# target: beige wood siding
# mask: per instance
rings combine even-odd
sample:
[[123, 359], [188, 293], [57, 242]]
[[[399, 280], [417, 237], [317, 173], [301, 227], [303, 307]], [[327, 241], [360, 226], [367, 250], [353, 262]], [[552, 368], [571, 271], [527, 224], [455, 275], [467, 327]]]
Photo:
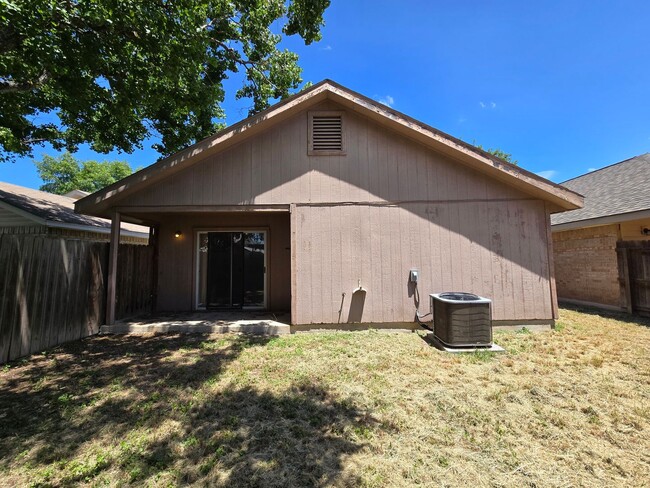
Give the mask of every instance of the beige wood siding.
[[[410, 267], [420, 269], [421, 310], [428, 312], [428, 293], [448, 290], [475, 292], [493, 299], [495, 320], [549, 320], [553, 318], [549, 266], [546, 214], [544, 202], [382, 127], [375, 122], [345, 111], [346, 156], [308, 156], [308, 114], [307, 110], [246, 141], [118, 202], [121, 211], [145, 214], [148, 208], [217, 205], [254, 205], [283, 204], [292, 206], [293, 259], [287, 253], [277, 257], [277, 245], [272, 243], [271, 259], [286, 270], [270, 289], [285, 286], [271, 302], [270, 308], [291, 303], [293, 323], [336, 323], [343, 293], [347, 293], [340, 321], [347, 322], [352, 292], [359, 282], [368, 291], [362, 318], [363, 322], [413, 322], [415, 303], [407, 282]], [[219, 225], [219, 216], [176, 215], [162, 218], [160, 257], [159, 304], [170, 309], [190, 309], [193, 303], [193, 243], [174, 243], [166, 237], [178, 228], [191, 237], [193, 226]], [[343, 110], [339, 106], [328, 101], [309, 110]], [[280, 225], [289, 245], [288, 219]], [[293, 298], [287, 290], [291, 282]]]
[[[120, 202], [119, 206], [279, 204], [333, 202], [440, 201], [464, 199], [489, 190], [488, 198], [527, 198], [527, 196], [507, 185], [468, 168], [402, 136], [389, 131], [369, 120], [346, 112], [345, 123], [347, 152], [345, 156], [308, 156], [308, 112], [304, 111], [295, 117], [276, 126], [259, 136], [207, 159]], [[338, 105], [324, 104], [313, 109], [337, 109]]]
[[[202, 229], [262, 229], [268, 231], [267, 255], [267, 289], [269, 310], [288, 311], [290, 307], [291, 294], [290, 285], [290, 248], [289, 215], [285, 212], [264, 213], [260, 212], [240, 213], [210, 213], [195, 215], [178, 214], [165, 216], [160, 227], [159, 242], [159, 272], [157, 309], [161, 311], [188, 311], [194, 309], [195, 299], [195, 267], [196, 231]], [[173, 234], [178, 230], [182, 232], [182, 238], [176, 239]]]
[[39, 224], [18, 214], [0, 206], [0, 228], [7, 227], [30, 226], [35, 226]]
[[294, 293], [296, 323], [337, 323], [343, 293], [346, 294], [340, 321], [347, 322], [353, 291], [360, 282], [366, 293], [362, 322], [412, 322], [415, 312], [413, 291], [408, 284], [409, 269], [416, 268], [420, 271], [421, 312], [429, 312], [428, 294], [443, 291], [468, 291], [492, 298], [494, 320], [524, 320], [547, 319], [552, 317], [545, 221], [544, 203], [522, 200], [506, 202], [462, 202], [447, 204], [418, 203], [398, 206], [297, 206], [296, 211], [296, 289]]

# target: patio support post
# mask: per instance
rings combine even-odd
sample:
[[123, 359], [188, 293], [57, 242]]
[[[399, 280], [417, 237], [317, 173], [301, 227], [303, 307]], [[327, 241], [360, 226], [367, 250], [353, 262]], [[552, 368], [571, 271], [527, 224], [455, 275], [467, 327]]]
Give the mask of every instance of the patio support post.
[[159, 245], [159, 239], [160, 227], [158, 225], [150, 228], [150, 232], [149, 245], [153, 247], [152, 260], [152, 279], [151, 288], [152, 292], [151, 297], [151, 312], [156, 311], [157, 300], [158, 278]]
[[298, 216], [296, 210], [296, 204], [292, 203], [290, 206], [290, 244], [291, 262], [290, 266], [291, 282], [291, 324], [296, 325], [298, 317], [297, 314], [298, 310], [297, 305], [297, 297], [298, 293], [297, 284], [297, 235], [296, 235], [298, 223]]
[[112, 325], [115, 323], [116, 293], [117, 263], [120, 238], [121, 217], [119, 212], [113, 212], [111, 222], [111, 229], [109, 255], [108, 281], [107, 286], [106, 313], [106, 325]]

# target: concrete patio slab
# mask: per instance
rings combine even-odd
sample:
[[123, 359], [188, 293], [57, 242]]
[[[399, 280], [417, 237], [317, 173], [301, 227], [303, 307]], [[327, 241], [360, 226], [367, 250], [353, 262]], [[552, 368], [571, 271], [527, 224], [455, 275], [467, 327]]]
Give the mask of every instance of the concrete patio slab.
[[442, 351], [455, 354], [462, 353], [489, 352], [505, 352], [504, 348], [494, 343], [493, 343], [488, 347], [451, 347], [447, 346], [437, 339], [432, 332], [428, 332], [424, 337], [425, 341], [434, 347]]
[[139, 335], [161, 333], [238, 333], [258, 335], [280, 335], [291, 334], [290, 325], [281, 321], [289, 317], [285, 315], [279, 316], [265, 312], [244, 312], [202, 312], [159, 314], [137, 317], [118, 321], [113, 325], [104, 325], [100, 327], [100, 334], [132, 334]]

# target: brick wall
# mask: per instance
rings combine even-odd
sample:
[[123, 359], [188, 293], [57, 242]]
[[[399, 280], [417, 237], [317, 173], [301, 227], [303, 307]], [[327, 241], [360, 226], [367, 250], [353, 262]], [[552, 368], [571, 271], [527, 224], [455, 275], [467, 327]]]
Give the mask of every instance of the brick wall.
[[618, 225], [609, 225], [582, 229], [553, 232], [553, 240], [555, 271], [558, 298], [572, 299], [614, 306], [620, 306], [620, 289], [618, 281], [616, 246], [618, 235]]

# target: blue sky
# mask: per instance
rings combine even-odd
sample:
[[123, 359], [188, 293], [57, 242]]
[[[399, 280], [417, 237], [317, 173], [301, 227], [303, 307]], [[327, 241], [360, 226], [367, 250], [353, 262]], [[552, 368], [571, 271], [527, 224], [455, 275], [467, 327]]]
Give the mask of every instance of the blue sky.
[[[647, 21], [650, 17], [650, 1], [547, 1], [543, 2], [501, 1], [356, 1], [334, 0], [327, 12], [322, 42], [305, 47], [299, 39], [288, 39], [282, 44], [300, 54], [304, 80], [315, 82], [328, 77], [467, 142], [505, 149], [524, 167], [559, 182], [650, 150], [650, 43], [647, 36]], [[30, 157], [13, 163], [0, 165], [0, 180], [31, 187], [41, 184]], [[146, 148], [133, 154], [99, 155], [83, 148], [76, 156], [86, 159], [123, 159], [135, 167], [150, 165], [159, 157], [155, 151]], [[230, 95], [225, 106], [229, 125], [247, 116], [248, 101], [233, 101], [238, 79], [230, 79], [226, 85]], [[36, 148], [35, 157], [55, 152], [48, 148]]]

